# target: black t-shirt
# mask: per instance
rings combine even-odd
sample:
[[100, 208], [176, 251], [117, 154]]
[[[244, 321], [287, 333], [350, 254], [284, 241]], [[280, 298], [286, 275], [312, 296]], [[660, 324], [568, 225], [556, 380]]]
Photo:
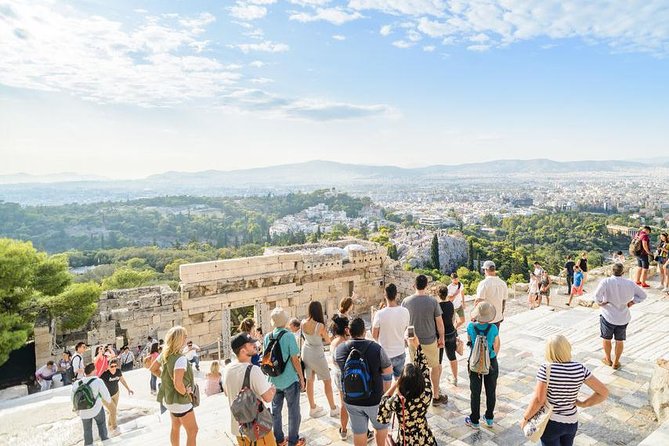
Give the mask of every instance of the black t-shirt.
[[574, 262], [570, 260], [565, 263], [565, 267], [568, 275], [572, 275], [574, 274], [574, 270], [575, 262]]
[[451, 334], [455, 332], [455, 328], [453, 324], [454, 311], [454, 307], [452, 301], [440, 301], [439, 304], [442, 311], [442, 318], [444, 325], [444, 333], [447, 335]]
[[583, 258], [579, 259], [579, 266], [583, 272], [587, 272], [588, 270], [587, 259]]
[[111, 396], [115, 395], [119, 390], [119, 382], [122, 375], [121, 370], [117, 368], [116, 373], [112, 375], [109, 370], [105, 371], [100, 377], [104, 382]]
[[345, 396], [344, 401], [355, 406], [362, 406], [366, 407], [378, 405], [383, 395], [383, 381], [381, 371], [385, 368], [390, 366], [390, 361], [387, 356], [378, 343], [369, 340], [355, 339], [341, 343], [337, 348], [335, 354], [335, 359], [341, 371], [343, 372], [347, 358], [354, 347], [365, 354], [363, 356], [367, 364], [371, 378], [371, 385], [372, 391], [369, 398], [360, 400], [348, 401]]

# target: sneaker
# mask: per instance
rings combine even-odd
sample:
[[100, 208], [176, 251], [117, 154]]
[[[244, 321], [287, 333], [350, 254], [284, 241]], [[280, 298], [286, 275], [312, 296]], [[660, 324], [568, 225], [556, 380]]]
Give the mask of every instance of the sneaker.
[[470, 417], [466, 417], [465, 420], [465, 425], [466, 425], [474, 429], [479, 429], [480, 427], [479, 423], [473, 423]]
[[433, 398], [432, 404], [434, 405], [432, 406], [437, 406], [442, 404], [446, 404], [448, 401], [448, 396], [444, 394], [443, 394], [436, 398]]
[[454, 386], [457, 386], [457, 382], [458, 382], [456, 377], [451, 376], [451, 377], [448, 378], [448, 382]]
[[669, 292], [669, 287], [663, 287], [661, 291], [664, 292]]
[[321, 417], [325, 415], [325, 411], [320, 406], [316, 406], [315, 408], [310, 409], [309, 416], [312, 418], [317, 418]]
[[644, 284], [643, 282], [640, 286], [644, 288], [650, 288], [650, 285], [644, 282]]
[[375, 439], [375, 435], [374, 431], [368, 430], [367, 435], [367, 442], [373, 441]]
[[344, 430], [343, 431], [341, 427], [339, 429], [338, 427], [339, 438], [343, 441], [345, 441], [346, 440], [348, 435], [347, 436], [348, 432]]
[[329, 415], [333, 418], [339, 418], [340, 416], [340, 408], [338, 407], [333, 408], [335, 409], [330, 409]]
[[495, 420], [491, 419], [484, 418], [485, 422], [485, 426], [489, 428], [493, 428], [494, 421]]

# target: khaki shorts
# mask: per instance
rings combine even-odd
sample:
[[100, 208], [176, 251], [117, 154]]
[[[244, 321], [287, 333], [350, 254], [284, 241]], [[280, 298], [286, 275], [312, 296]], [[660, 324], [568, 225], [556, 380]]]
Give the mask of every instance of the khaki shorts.
[[455, 312], [459, 318], [464, 318], [465, 316], [464, 308], [462, 307], [460, 307], [456, 309]]
[[[439, 349], [437, 345], [437, 341], [430, 344], [421, 344], [422, 350], [427, 359], [428, 367], [433, 368], [440, 366], [439, 361]], [[412, 362], [415, 361], [416, 352], [410, 344], [409, 346], [409, 350]]]

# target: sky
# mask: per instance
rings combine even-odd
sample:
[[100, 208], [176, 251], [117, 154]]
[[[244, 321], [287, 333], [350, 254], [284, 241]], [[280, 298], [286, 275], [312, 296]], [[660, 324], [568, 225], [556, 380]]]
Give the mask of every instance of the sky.
[[669, 150], [669, 0], [241, 0], [211, 1], [189, 0], [92, 0], [88, 1], [0, 0], [0, 174], [76, 172], [116, 178], [136, 178], [167, 171], [229, 170], [315, 160], [410, 167], [510, 159], [550, 158], [556, 160], [621, 159], [667, 156]]

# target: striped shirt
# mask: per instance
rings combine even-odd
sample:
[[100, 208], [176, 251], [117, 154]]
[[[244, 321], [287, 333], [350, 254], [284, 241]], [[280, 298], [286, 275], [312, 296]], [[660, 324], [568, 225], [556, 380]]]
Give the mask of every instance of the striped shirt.
[[[584, 381], [590, 377], [591, 373], [583, 364], [576, 362], [569, 362], [565, 363], [551, 363], [550, 372], [550, 381], [548, 384], [548, 400], [553, 406], [553, 413], [550, 420], [562, 423], [575, 423], [578, 421], [577, 410], [575, 404], [580, 388]], [[537, 373], [537, 380], [546, 383], [546, 364], [542, 364]]]

